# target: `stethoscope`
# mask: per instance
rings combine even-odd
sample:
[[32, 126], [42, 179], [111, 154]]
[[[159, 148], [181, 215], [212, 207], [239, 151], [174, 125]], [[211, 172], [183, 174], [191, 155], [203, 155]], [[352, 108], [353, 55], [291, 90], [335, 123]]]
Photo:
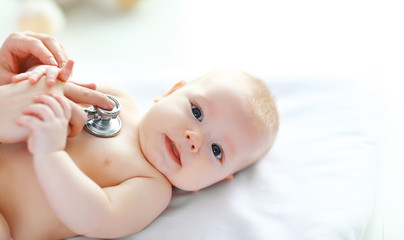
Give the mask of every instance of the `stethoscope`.
[[107, 110], [100, 108], [96, 106], [92, 106], [87, 108], [82, 108], [87, 114], [88, 119], [84, 127], [86, 131], [95, 136], [104, 138], [116, 136], [119, 132], [122, 126], [122, 122], [118, 116], [121, 108], [120, 104], [117, 99], [109, 95], [105, 95], [110, 99], [116, 104], [112, 110]]

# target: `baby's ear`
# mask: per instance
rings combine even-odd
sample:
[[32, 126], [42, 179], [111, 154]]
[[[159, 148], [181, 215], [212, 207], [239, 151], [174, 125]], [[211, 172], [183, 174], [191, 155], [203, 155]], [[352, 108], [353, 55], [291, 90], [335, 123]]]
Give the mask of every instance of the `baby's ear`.
[[229, 181], [234, 179], [234, 174], [232, 174], [227, 177], [222, 180], [224, 181]]
[[155, 98], [154, 101], [156, 103], [162, 99], [163, 98], [169, 95], [178, 89], [184, 86], [185, 84], [186, 86], [186, 82], [182, 80], [178, 82], [169, 90], [169, 91], [161, 96]]

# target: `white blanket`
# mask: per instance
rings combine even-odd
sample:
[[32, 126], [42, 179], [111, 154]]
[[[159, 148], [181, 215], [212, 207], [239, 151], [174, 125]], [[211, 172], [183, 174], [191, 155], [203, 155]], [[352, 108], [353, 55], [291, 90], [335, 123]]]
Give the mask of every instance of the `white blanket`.
[[[146, 229], [136, 234], [122, 238], [126, 240], [146, 239], [243, 239], [309, 240], [324, 239], [357, 240], [362, 238], [372, 214], [376, 189], [381, 147], [380, 131], [382, 124], [380, 113], [381, 108], [379, 98], [361, 81], [345, 78], [291, 78], [279, 79], [262, 77], [271, 87], [276, 98], [280, 114], [281, 126], [277, 141], [269, 154], [255, 165], [237, 174], [232, 181], [220, 183], [196, 193], [190, 193], [177, 190], [168, 208]], [[117, 83], [131, 93], [143, 113], [152, 103], [153, 97], [163, 93], [177, 80], [178, 76], [162, 74], [135, 74]], [[120, 78], [127, 73], [110, 75]]]

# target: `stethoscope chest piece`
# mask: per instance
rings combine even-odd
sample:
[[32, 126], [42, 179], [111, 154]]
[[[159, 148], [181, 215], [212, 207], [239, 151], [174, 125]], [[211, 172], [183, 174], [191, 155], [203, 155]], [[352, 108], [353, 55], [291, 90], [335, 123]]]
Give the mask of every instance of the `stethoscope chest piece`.
[[118, 115], [120, 112], [120, 103], [113, 97], [109, 95], [106, 96], [115, 102], [115, 107], [110, 111], [94, 106], [83, 109], [86, 111], [89, 118], [86, 123], [84, 127], [86, 131], [95, 136], [107, 138], [108, 137], [113, 137], [117, 135], [122, 127], [122, 123]]

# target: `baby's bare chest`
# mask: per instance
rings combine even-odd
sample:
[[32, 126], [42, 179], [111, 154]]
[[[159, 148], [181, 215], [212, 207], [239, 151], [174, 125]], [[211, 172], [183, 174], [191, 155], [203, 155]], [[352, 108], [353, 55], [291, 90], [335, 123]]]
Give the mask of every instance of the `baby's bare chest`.
[[[21, 143], [10, 145], [3, 144], [0, 147], [0, 192], [5, 193], [6, 198], [0, 198], [0, 211], [6, 218], [14, 232], [18, 232], [22, 229], [27, 229], [24, 227], [35, 218], [37, 223], [43, 226], [49, 226], [46, 231], [41, 227], [37, 228], [47, 234], [71, 234], [56, 217], [49, 207], [35, 175], [32, 157], [27, 150], [26, 145]], [[117, 185], [131, 178], [139, 177], [156, 176], [158, 173], [143, 156], [139, 147], [136, 132], [130, 132], [134, 130], [126, 126], [120, 134], [113, 138], [97, 138], [92, 136], [85, 132], [80, 133], [77, 137], [68, 140], [66, 150], [79, 169], [101, 187], [109, 187]], [[28, 229], [23, 231], [31, 234], [37, 230]], [[26, 202], [27, 197], [31, 200]]]
[[156, 171], [144, 157], [138, 145], [136, 131], [128, 132], [132, 129], [123, 129], [119, 135], [113, 138], [99, 138], [92, 136], [85, 132], [82, 132], [77, 138], [69, 140], [66, 150], [68, 152], [72, 159], [81, 170], [84, 173], [102, 187], [107, 187], [116, 185], [131, 178], [141, 176], [153, 175]]

